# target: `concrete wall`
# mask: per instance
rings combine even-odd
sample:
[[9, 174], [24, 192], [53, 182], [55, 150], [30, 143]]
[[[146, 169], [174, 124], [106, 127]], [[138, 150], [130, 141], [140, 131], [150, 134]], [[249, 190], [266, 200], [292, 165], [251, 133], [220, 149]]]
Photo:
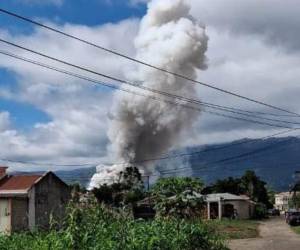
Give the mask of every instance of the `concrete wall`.
[[251, 207], [251, 203], [247, 201], [226, 201], [226, 204], [232, 204], [237, 211], [237, 215], [238, 219], [249, 219], [251, 217], [252, 213]]
[[53, 174], [49, 172], [39, 183], [35, 185], [35, 223], [38, 228], [42, 228], [48, 229], [49, 225], [50, 214], [60, 223], [65, 214], [65, 207], [70, 197], [70, 192], [69, 187], [62, 182]]
[[35, 228], [35, 187], [32, 187], [28, 194], [28, 223], [28, 227], [30, 230], [34, 230]]
[[12, 198], [11, 201], [11, 230], [15, 232], [16, 231], [20, 231], [29, 229], [28, 228], [28, 199], [26, 198]]

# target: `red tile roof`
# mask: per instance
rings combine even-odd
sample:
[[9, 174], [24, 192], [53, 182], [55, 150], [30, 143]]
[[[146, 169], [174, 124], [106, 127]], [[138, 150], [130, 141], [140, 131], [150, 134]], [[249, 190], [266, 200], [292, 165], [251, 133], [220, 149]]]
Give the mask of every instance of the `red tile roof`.
[[38, 179], [42, 177], [42, 175], [32, 175], [28, 176], [10, 176], [1, 180], [0, 183], [0, 191], [9, 190], [26, 190], [31, 188], [35, 183]]

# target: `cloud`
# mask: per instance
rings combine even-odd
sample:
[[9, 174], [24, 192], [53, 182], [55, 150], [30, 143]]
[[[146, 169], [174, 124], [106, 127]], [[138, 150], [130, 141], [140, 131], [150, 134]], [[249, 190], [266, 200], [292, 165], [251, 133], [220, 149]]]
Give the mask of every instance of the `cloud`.
[[222, 32], [228, 30], [237, 35], [247, 35], [251, 34], [258, 35], [265, 39], [270, 45], [277, 46], [282, 46], [288, 50], [295, 50], [299, 51], [300, 47], [300, 36], [298, 30], [298, 25], [300, 21], [300, 17], [297, 6], [299, 5], [299, 1], [295, 0], [288, 0], [284, 1], [278, 0], [245, 0], [241, 1], [235, 0], [216, 0], [212, 1], [200, 0], [190, 0], [193, 7], [193, 14], [200, 18], [207, 26], [211, 26], [217, 28]]
[[5, 131], [10, 127], [10, 119], [9, 115], [10, 116], [8, 112], [0, 112], [0, 132]]
[[[209, 48], [207, 56], [210, 61], [208, 71], [200, 72], [198, 78], [201, 81], [213, 84], [218, 87], [233, 91], [237, 93], [299, 113], [298, 82], [300, 75], [297, 65], [299, 65], [300, 61], [299, 57], [295, 54], [288, 53], [282, 50], [277, 47], [271, 46], [262, 39], [252, 35], [234, 35], [229, 32], [220, 33], [218, 29], [211, 27], [206, 30], [210, 38]], [[187, 145], [203, 143], [220, 142], [246, 137], [251, 137], [262, 136], [274, 133], [274, 128], [264, 125], [254, 124], [247, 122], [239, 121], [207, 114], [204, 113], [194, 128], [194, 136], [190, 136], [185, 143]], [[201, 100], [221, 105], [229, 106], [247, 110], [271, 113], [283, 114], [272, 109], [227, 95], [222, 94], [199, 85], [198, 90], [198, 94]], [[291, 122], [299, 122], [299, 119], [294, 119], [287, 117], [275, 117], [269, 116], [268, 118], [287, 120]], [[265, 122], [271, 122], [266, 120], [259, 120]]]
[[[207, 70], [198, 72], [198, 79], [222, 88], [300, 113], [299, 84], [300, 73], [298, 66], [300, 62], [298, 50], [299, 38], [296, 29], [300, 20], [296, 14], [295, 1], [264, 0], [220, 1], [191, 0], [193, 14], [207, 26], [207, 33], [210, 38], [208, 52], [209, 66]], [[0, 146], [1, 156], [9, 157], [14, 159], [84, 163], [98, 161], [106, 156], [107, 138], [106, 134], [108, 114], [112, 105], [112, 92], [103, 87], [95, 87], [85, 82], [0, 56], [0, 67], [8, 69], [16, 75], [19, 86], [13, 91], [0, 87], [0, 97], [27, 102], [44, 111], [52, 119], [49, 123], [37, 124], [28, 132], [18, 131], [12, 127], [8, 112], [0, 113]], [[1, 36], [23, 45], [93, 69], [97, 71], [125, 78], [127, 72], [134, 64], [83, 44], [37, 28], [31, 35], [13, 35], [4, 30], [0, 30]], [[238, 121], [203, 113], [194, 127], [192, 137], [189, 130], [184, 140], [173, 147], [228, 141], [245, 137], [254, 137], [267, 135], [279, 130], [271, 127]], [[56, 27], [67, 32], [135, 57], [134, 41], [140, 20], [130, 19], [119, 23], [91, 27], [68, 24]], [[197, 86], [199, 98], [204, 101], [255, 111], [270, 112], [279, 114], [279, 112], [220, 93], [202, 86]], [[12, 52], [53, 64], [53, 62], [13, 49]], [[299, 120], [283, 117], [277, 119], [299, 122]], [[75, 69], [78, 73], [102, 79]], [[71, 70], [68, 67], [54, 63], [54, 65]], [[9, 48], [1, 45], [1, 49]]]
[[[9, 158], [33, 161], [45, 161], [65, 163], [75, 162], [79, 163], [95, 162], [106, 155], [107, 138], [106, 134], [108, 114], [110, 110], [112, 90], [104, 87], [91, 85], [90, 83], [80, 80], [5, 57], [0, 57], [0, 66], [15, 74], [18, 80], [17, 87], [12, 91], [0, 87], [0, 97], [13, 100], [17, 100], [28, 103], [37, 107], [48, 115], [51, 119], [49, 123], [35, 125], [29, 133], [14, 130], [8, 126], [8, 113], [1, 114], [0, 127], [1, 131], [0, 140], [1, 155]], [[14, 36], [6, 32], [0, 32], [8, 40], [63, 59], [103, 73], [122, 77], [130, 65], [126, 61], [73, 40], [62, 38], [53, 33], [38, 29], [33, 34], [22, 36]], [[79, 34], [88, 40], [101, 44], [106, 47], [118, 50], [133, 56], [133, 41], [137, 28], [138, 21], [133, 19], [114, 24], [108, 24], [91, 28], [90, 27], [67, 24], [58, 28], [75, 35]], [[14, 53], [50, 64], [100, 80], [106, 80], [99, 77], [52, 62], [25, 52], [2, 45], [1, 47]]]

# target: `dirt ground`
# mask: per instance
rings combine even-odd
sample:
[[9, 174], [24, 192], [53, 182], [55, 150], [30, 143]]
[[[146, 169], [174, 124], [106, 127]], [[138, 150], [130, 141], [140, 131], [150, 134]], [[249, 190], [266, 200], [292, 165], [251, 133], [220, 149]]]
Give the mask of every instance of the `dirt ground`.
[[261, 223], [259, 227], [259, 234], [260, 234], [259, 238], [236, 240], [230, 241], [229, 245], [230, 249], [235, 250], [300, 250], [300, 236], [293, 232], [290, 228], [285, 222], [284, 217], [278, 218], [273, 218]]

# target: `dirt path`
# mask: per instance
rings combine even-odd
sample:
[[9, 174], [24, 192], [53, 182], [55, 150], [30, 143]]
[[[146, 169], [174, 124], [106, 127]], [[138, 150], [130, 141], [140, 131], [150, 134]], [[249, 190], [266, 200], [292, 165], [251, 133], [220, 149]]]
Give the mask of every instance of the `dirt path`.
[[230, 249], [235, 250], [242, 250], [240, 249], [247, 250], [300, 250], [300, 236], [294, 233], [290, 228], [285, 222], [284, 218], [273, 218], [262, 223], [259, 227], [260, 234], [260, 238], [237, 240], [232, 240], [229, 244]]

